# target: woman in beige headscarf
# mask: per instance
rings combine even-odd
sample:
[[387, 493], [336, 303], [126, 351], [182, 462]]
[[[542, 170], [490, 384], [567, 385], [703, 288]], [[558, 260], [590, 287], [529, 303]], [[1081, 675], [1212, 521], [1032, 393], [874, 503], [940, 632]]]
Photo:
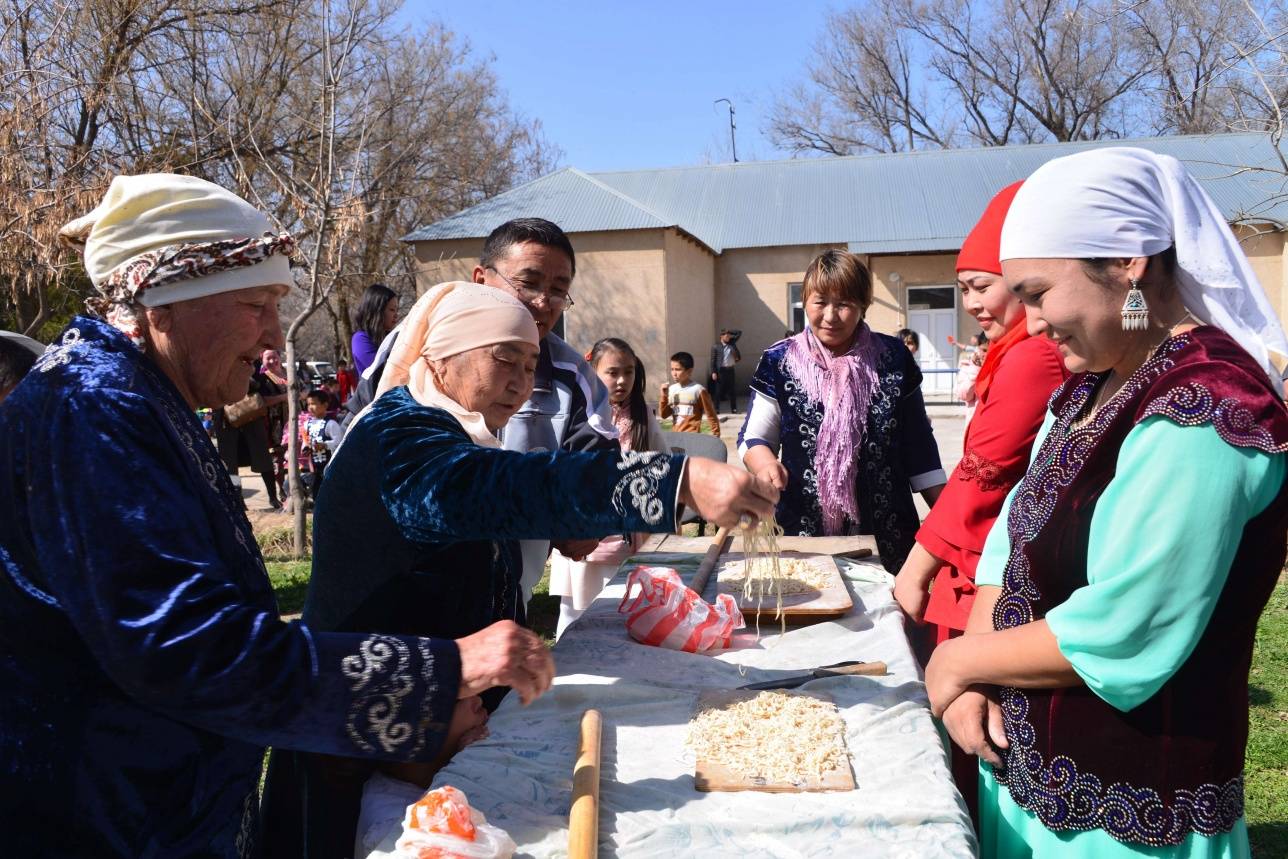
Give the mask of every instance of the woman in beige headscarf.
[[[315, 509], [313, 574], [304, 614], [312, 628], [340, 631], [368, 630], [460, 640], [498, 620], [526, 621], [520, 590], [521, 561], [518, 540], [525, 538], [595, 538], [617, 533], [673, 531], [677, 501], [693, 505], [708, 519], [731, 526], [742, 516], [768, 517], [776, 493], [740, 469], [712, 461], [658, 453], [519, 453], [502, 450], [494, 435], [529, 397], [538, 354], [538, 330], [528, 310], [509, 294], [481, 284], [444, 283], [425, 293], [412, 309], [383, 376], [378, 399], [358, 417], [327, 471]], [[265, 814], [272, 830], [271, 855], [344, 856], [354, 842], [360, 788], [372, 768], [297, 757], [273, 761]], [[479, 712], [460, 713], [457, 728], [442, 733], [447, 754], [478, 724]], [[302, 820], [278, 811], [280, 798], [305, 796]], [[428, 783], [434, 764], [397, 770], [398, 777]], [[489, 710], [499, 702], [500, 694], [483, 695]]]

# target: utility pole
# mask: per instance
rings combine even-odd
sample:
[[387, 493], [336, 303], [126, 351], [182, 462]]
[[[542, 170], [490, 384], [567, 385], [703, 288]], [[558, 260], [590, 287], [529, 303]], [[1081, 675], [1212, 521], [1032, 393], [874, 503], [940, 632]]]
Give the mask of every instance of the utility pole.
[[736, 150], [736, 138], [735, 133], [736, 129], [735, 116], [735, 108], [732, 102], [726, 98], [721, 98], [712, 103], [717, 104], [724, 102], [728, 104], [731, 146], [733, 160], [736, 164], [738, 161]]

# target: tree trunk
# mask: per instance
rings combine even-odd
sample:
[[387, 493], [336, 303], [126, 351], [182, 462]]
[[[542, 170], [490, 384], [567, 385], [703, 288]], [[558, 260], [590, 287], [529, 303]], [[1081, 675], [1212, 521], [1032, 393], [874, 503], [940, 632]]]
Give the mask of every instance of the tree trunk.
[[304, 559], [307, 536], [305, 509], [306, 493], [302, 484], [298, 458], [300, 443], [298, 427], [299, 407], [296, 384], [297, 383], [295, 337], [297, 326], [292, 326], [286, 337], [286, 365], [288, 389], [288, 426], [287, 465], [290, 496], [292, 501], [293, 533], [293, 553], [296, 560]]

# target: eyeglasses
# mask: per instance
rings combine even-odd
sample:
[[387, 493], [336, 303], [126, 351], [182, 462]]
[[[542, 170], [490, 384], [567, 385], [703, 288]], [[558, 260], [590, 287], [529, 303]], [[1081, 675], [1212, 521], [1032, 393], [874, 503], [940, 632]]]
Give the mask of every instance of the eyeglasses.
[[575, 303], [572, 297], [566, 293], [552, 293], [540, 288], [532, 287], [520, 282], [516, 282], [508, 277], [492, 266], [487, 266], [513, 289], [520, 299], [527, 303], [533, 303], [544, 302], [549, 309], [559, 311], [566, 311], [571, 309]]

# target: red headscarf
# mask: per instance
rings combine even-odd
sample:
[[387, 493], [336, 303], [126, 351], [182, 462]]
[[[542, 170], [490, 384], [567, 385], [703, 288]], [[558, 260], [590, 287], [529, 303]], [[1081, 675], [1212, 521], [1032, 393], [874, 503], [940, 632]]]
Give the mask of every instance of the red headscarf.
[[[956, 266], [957, 271], [979, 271], [1001, 275], [1000, 242], [1002, 227], [1012, 202], [1022, 184], [1022, 180], [1000, 190], [989, 203], [980, 219], [965, 240], [959, 253]], [[981, 399], [985, 394], [1003, 356], [1009, 349], [1029, 336], [1025, 325], [1021, 323], [1008, 331], [998, 340], [991, 342], [984, 362], [976, 379], [976, 392]]]

